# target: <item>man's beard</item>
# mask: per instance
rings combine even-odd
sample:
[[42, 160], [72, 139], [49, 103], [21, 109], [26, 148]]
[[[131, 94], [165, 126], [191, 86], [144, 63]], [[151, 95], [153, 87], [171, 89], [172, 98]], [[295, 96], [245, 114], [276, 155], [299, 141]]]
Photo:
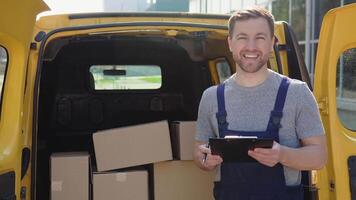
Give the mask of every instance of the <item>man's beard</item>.
[[259, 71], [263, 66], [267, 64], [268, 60], [268, 56], [264, 55], [261, 59], [259, 59], [257, 63], [254, 63], [244, 64], [243, 60], [244, 59], [239, 57], [235, 60], [239, 67], [245, 72], [250, 73], [254, 73]]

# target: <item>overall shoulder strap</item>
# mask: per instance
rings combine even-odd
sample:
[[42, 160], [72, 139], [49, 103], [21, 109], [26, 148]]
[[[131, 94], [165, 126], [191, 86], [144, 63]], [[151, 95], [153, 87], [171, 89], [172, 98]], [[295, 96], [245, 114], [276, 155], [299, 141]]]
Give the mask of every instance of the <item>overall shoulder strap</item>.
[[285, 101], [289, 85], [290, 85], [290, 80], [289, 82], [288, 78], [284, 77], [281, 82], [279, 87], [275, 103], [273, 110], [271, 112], [267, 130], [269, 130], [278, 133], [279, 129], [280, 127], [281, 129], [281, 125], [280, 123], [283, 116], [283, 110], [285, 103]]
[[219, 133], [220, 137], [224, 137], [225, 131], [227, 130], [228, 124], [226, 117], [227, 117], [227, 114], [225, 106], [225, 95], [224, 97], [225, 83], [218, 85], [217, 90], [217, 97], [218, 111], [216, 114], [217, 121]]

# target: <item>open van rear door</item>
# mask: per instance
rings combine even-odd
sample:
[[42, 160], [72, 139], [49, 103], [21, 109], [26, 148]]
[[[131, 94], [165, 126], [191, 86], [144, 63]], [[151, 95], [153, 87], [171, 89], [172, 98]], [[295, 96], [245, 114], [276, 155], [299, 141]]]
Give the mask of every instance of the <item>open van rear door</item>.
[[327, 166], [318, 175], [319, 199], [336, 199], [341, 200], [352, 199], [356, 199], [356, 26], [354, 25], [356, 17], [356, 3], [346, 6], [331, 10], [325, 15], [320, 34], [316, 66], [314, 88], [314, 93], [318, 102], [322, 119], [324, 124], [328, 141], [328, 150], [329, 154]]
[[0, 44], [2, 69], [0, 78], [1, 88], [0, 138], [0, 199], [20, 199], [21, 181], [21, 170], [24, 145], [25, 141], [30, 137], [28, 133], [24, 133], [21, 126], [23, 113], [22, 109], [27, 61], [30, 45], [32, 39], [33, 29], [37, 14], [48, 7], [40, 0], [30, 0], [26, 1], [14, 0], [0, 0]]

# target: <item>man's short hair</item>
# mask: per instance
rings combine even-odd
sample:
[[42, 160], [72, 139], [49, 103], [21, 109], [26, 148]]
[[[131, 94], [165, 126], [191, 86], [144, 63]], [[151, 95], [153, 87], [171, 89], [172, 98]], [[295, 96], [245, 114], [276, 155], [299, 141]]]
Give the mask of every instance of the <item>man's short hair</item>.
[[262, 18], [266, 19], [267, 22], [270, 30], [271, 36], [272, 37], [274, 37], [274, 18], [272, 14], [267, 10], [263, 8], [259, 7], [255, 7], [253, 8], [241, 10], [238, 10], [233, 13], [229, 20], [229, 34], [231, 38], [233, 33], [233, 32], [236, 22], [241, 21], [243, 21], [251, 19]]

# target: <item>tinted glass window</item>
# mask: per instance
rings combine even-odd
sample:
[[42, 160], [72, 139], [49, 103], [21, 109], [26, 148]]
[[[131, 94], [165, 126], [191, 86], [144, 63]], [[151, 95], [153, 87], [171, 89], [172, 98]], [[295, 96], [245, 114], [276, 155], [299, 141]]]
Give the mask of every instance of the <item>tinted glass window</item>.
[[314, 38], [319, 38], [320, 31], [322, 22], [324, 16], [330, 9], [335, 8], [340, 6], [340, 0], [315, 0], [315, 23]]
[[344, 0], [344, 5], [351, 4], [352, 3], [356, 3], [356, 0]]
[[305, 40], [305, 34], [306, 18], [305, 14], [306, 10], [305, 3], [307, 2], [304, 0], [292, 0], [291, 21], [291, 25], [293, 29], [296, 34], [298, 40]]
[[225, 80], [231, 76], [231, 69], [229, 63], [225, 60], [221, 60], [223, 61], [219, 61], [216, 63], [217, 71], [219, 78], [220, 83], [224, 82]]
[[0, 45], [0, 93], [2, 92], [4, 80], [5, 79], [5, 75], [8, 59], [7, 51], [2, 47]]
[[162, 86], [162, 82], [161, 67], [154, 65], [94, 65], [89, 68], [91, 78], [90, 76], [91, 87], [96, 90], [145, 90], [158, 89]]
[[289, 20], [289, 0], [275, 0], [273, 1], [272, 2], [272, 13], [274, 16], [276, 21], [284, 21], [288, 22]]
[[337, 108], [338, 113], [340, 120], [347, 129], [356, 130], [356, 71], [356, 48], [352, 48], [354, 49], [349, 49], [343, 52], [343, 53], [340, 57], [337, 68], [336, 88]]

